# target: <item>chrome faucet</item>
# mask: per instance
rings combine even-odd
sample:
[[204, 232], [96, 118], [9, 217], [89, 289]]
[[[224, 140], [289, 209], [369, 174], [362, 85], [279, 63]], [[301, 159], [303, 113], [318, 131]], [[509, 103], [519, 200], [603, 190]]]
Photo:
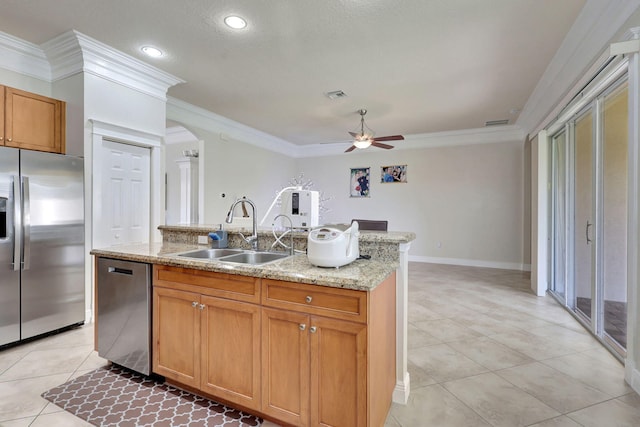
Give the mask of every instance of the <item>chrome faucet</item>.
[[256, 214], [256, 208], [254, 203], [250, 200], [245, 197], [242, 197], [233, 202], [227, 215], [226, 219], [226, 223], [232, 223], [234, 215], [234, 208], [240, 203], [246, 202], [251, 206], [252, 210], [252, 220], [253, 224], [252, 231], [252, 236], [246, 238], [241, 232], [240, 235], [245, 241], [251, 245], [251, 250], [257, 251], [258, 249], [257, 219]]

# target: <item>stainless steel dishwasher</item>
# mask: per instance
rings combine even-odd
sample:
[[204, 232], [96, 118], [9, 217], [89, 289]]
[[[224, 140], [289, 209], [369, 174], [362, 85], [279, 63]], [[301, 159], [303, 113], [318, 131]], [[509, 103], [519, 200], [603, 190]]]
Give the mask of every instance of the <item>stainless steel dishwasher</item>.
[[151, 271], [149, 264], [98, 257], [97, 286], [97, 325], [98, 355], [114, 363], [146, 375], [151, 375]]

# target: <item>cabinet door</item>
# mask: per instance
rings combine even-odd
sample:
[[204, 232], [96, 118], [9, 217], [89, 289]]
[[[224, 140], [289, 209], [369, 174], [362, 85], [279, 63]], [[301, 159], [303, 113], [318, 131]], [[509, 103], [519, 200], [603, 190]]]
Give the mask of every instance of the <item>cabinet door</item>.
[[298, 426], [309, 426], [309, 317], [302, 314], [271, 309], [262, 308], [262, 379], [262, 412], [286, 423]]
[[359, 427], [367, 425], [367, 344], [366, 325], [312, 316], [310, 333], [311, 357], [311, 426], [340, 426]]
[[0, 145], [5, 145], [5, 122], [4, 124], [5, 118], [5, 87], [0, 85]]
[[200, 324], [199, 295], [194, 293], [154, 287], [153, 292], [154, 302], [153, 309], [153, 372], [187, 385], [199, 388], [200, 380], [200, 341], [201, 337]]
[[240, 404], [247, 408], [259, 410], [260, 402], [260, 309], [258, 305], [205, 296], [201, 296], [202, 317], [201, 321], [202, 333], [202, 373], [201, 390], [229, 401]]
[[61, 101], [12, 88], [5, 87], [5, 146], [51, 152], [64, 153], [64, 144], [65, 127], [64, 113], [65, 103]]

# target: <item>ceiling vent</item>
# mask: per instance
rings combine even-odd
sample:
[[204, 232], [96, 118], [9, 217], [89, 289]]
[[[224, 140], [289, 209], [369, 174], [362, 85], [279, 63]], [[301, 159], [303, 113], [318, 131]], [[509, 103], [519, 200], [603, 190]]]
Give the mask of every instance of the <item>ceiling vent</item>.
[[506, 125], [509, 123], [509, 119], [503, 119], [499, 120], [485, 121], [485, 127], [494, 126]]
[[343, 98], [347, 97], [346, 93], [345, 93], [341, 90], [335, 90], [337, 91], [328, 92], [325, 94], [328, 98], [333, 100], [334, 99]]

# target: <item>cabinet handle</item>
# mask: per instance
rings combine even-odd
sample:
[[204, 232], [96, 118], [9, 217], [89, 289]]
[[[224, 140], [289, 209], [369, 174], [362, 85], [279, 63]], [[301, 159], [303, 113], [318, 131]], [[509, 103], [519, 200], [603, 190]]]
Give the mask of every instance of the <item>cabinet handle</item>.
[[309, 329], [311, 333], [315, 333], [317, 330], [318, 329], [314, 326], [310, 327]]
[[4, 137], [2, 136], [0, 136], [0, 141], [3, 141], [4, 139]]
[[587, 220], [585, 229], [586, 241], [587, 244], [590, 244], [592, 240], [590, 239], [589, 234], [589, 230], [590, 228], [593, 224], [590, 223], [589, 220]]
[[8, 138], [7, 140], [8, 142], [12, 142], [12, 138]]
[[192, 307], [195, 307], [193, 308], [197, 307], [198, 303], [195, 301], [192, 302]]
[[306, 329], [306, 324], [299, 324], [299, 328], [302, 332], [303, 331]]
[[308, 303], [311, 303], [313, 298], [311, 297], [313, 296], [306, 296], [305, 300], [307, 304]]
[[199, 309], [202, 310], [205, 308], [205, 304], [199, 304]]

